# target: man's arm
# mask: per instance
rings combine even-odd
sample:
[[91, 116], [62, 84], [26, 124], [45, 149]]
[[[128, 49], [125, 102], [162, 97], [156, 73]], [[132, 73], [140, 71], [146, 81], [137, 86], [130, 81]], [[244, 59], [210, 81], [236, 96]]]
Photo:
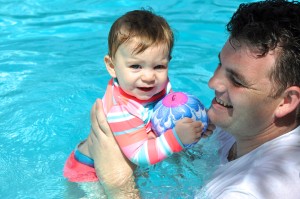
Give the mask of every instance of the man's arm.
[[90, 134], [87, 140], [89, 148], [89, 152], [94, 160], [94, 165], [101, 184], [103, 185], [107, 194], [109, 198], [139, 198], [139, 192], [136, 187], [133, 174], [134, 166], [122, 153], [118, 145], [117, 144], [104, 115], [103, 111], [102, 100], [97, 99], [91, 110], [91, 122], [92, 126]]

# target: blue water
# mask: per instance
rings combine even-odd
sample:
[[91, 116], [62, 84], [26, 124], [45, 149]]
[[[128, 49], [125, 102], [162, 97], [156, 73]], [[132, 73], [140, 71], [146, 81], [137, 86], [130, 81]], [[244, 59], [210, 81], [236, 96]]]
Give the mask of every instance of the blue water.
[[[107, 36], [110, 26], [116, 18], [128, 11], [150, 6], [156, 13], [165, 17], [175, 31], [176, 40], [170, 67], [170, 78], [174, 90], [188, 92], [199, 97], [207, 108], [214, 93], [208, 88], [207, 83], [213, 72], [218, 62], [217, 55], [227, 37], [224, 27], [229, 18], [240, 3], [246, 1], [200, 0], [185, 1], [181, 0], [166, 1], [156, 0], [149, 1], [143, 0], [88, 0], [84, 1], [76, 0], [25, 0], [21, 1], [13, 0], [0, 1], [0, 199], [80, 198], [83, 193], [77, 194], [79, 187], [75, 185], [70, 186], [62, 176], [62, 169], [65, 161], [71, 151], [77, 143], [87, 137], [90, 125], [89, 116], [90, 109], [95, 99], [103, 95], [109, 77], [104, 66], [103, 58], [107, 51]], [[138, 185], [144, 198], [192, 198], [196, 190], [200, 188], [219, 162], [216, 153], [216, 142], [212, 136], [209, 140], [202, 140], [194, 149], [180, 153], [153, 167], [138, 170], [136, 174]]]

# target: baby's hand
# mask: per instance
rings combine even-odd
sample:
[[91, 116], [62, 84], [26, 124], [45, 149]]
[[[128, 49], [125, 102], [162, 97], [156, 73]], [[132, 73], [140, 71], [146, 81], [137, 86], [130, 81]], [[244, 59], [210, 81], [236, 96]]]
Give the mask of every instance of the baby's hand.
[[182, 143], [183, 144], [185, 145], [194, 143], [200, 140], [203, 129], [203, 125], [202, 122], [198, 121], [194, 121], [193, 119], [189, 118], [184, 118], [176, 122], [175, 126], [175, 130]]

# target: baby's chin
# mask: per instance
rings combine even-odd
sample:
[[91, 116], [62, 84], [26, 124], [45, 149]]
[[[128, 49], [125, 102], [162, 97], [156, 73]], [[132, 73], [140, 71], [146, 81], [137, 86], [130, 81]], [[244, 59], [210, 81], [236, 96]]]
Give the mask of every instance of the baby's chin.
[[138, 100], [142, 100], [143, 101], [148, 100], [153, 96], [135, 96]]
[[131, 95], [133, 96], [139, 100], [144, 100], [142, 101], [147, 100], [148, 100], [152, 98], [153, 96], [157, 94], [156, 92], [152, 92], [153, 90], [150, 91], [150, 92], [139, 90], [139, 91]]

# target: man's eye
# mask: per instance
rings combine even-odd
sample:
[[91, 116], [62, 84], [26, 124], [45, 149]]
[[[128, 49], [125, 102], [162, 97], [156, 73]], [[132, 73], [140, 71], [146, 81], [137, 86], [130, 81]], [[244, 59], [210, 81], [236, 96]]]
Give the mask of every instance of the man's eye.
[[139, 65], [131, 65], [130, 68], [135, 69], [140, 69], [142, 67]]
[[245, 87], [244, 84], [239, 81], [233, 77], [229, 78], [231, 79], [231, 81], [233, 84], [234, 85], [238, 87]]

